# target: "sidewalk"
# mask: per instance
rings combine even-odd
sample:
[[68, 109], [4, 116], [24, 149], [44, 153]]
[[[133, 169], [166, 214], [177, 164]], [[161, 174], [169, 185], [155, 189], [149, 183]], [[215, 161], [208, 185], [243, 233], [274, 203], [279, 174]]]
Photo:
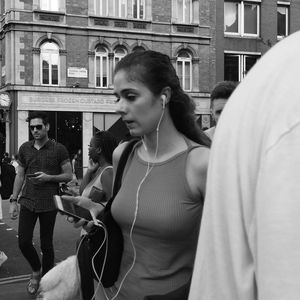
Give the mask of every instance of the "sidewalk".
[[[9, 201], [2, 201], [3, 213], [3, 222], [0, 223], [0, 250], [5, 252], [9, 259], [0, 267], [0, 300], [28, 300], [35, 299], [35, 296], [30, 296], [26, 291], [26, 286], [31, 273], [31, 269], [21, 253], [18, 246], [17, 233], [18, 220], [11, 220], [8, 214]], [[65, 216], [58, 214], [57, 216], [54, 235], [54, 239], [56, 263], [75, 253], [75, 246], [80, 234], [80, 228], [76, 229], [71, 224], [67, 222]], [[33, 242], [37, 246], [36, 249], [39, 250], [39, 225], [38, 222], [34, 232]]]

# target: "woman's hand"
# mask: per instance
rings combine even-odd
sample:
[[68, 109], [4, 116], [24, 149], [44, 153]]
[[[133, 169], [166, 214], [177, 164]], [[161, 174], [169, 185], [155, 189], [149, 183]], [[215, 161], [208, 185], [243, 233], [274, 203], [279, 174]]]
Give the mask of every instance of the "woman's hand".
[[[97, 217], [104, 208], [102, 205], [94, 202], [89, 198], [81, 196], [75, 196], [77, 197], [64, 195], [61, 197], [65, 200], [69, 201], [82, 207], [90, 211], [92, 216], [93, 216]], [[73, 217], [68, 217], [68, 221], [74, 223], [74, 227], [79, 228], [77, 227], [82, 227], [87, 231], [89, 231], [95, 224], [94, 220], [90, 221], [86, 224], [86, 220], [82, 219], [76, 222]]]

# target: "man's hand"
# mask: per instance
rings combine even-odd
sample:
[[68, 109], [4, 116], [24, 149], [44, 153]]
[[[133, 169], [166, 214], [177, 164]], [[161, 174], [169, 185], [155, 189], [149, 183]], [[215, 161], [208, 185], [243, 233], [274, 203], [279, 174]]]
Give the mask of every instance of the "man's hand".
[[10, 217], [10, 218], [14, 220], [18, 218], [19, 210], [17, 201], [14, 201], [10, 203], [9, 211]]
[[36, 172], [33, 174], [37, 176], [33, 177], [30, 177], [30, 180], [33, 181], [34, 184], [37, 184], [47, 182], [49, 181], [49, 175], [46, 174], [46, 173], [39, 171], [40, 172]]

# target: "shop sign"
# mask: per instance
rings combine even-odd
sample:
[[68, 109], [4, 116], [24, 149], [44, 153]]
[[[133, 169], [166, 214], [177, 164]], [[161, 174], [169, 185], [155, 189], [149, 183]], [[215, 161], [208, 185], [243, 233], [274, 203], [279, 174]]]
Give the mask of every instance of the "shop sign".
[[68, 71], [68, 77], [82, 78], [86, 78], [88, 77], [87, 70], [86, 68], [69, 67], [67, 71]]

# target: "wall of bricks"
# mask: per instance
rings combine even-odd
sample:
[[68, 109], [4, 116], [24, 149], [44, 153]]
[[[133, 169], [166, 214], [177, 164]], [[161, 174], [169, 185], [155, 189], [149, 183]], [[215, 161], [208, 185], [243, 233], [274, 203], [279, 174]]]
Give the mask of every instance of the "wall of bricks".
[[[66, 40], [67, 60], [67, 64], [66, 68], [68, 69], [69, 67], [86, 68], [88, 71], [88, 37], [86, 36], [74, 35], [67, 35]], [[79, 83], [81, 87], [87, 87], [88, 85], [88, 78], [73, 78], [67, 77], [67, 86], [72, 86], [78, 82]]]
[[163, 0], [165, 1], [157, 0], [152, 0], [152, 17], [153, 21], [164, 22], [170, 22], [171, 20], [172, 7], [171, 2], [173, 0]]

